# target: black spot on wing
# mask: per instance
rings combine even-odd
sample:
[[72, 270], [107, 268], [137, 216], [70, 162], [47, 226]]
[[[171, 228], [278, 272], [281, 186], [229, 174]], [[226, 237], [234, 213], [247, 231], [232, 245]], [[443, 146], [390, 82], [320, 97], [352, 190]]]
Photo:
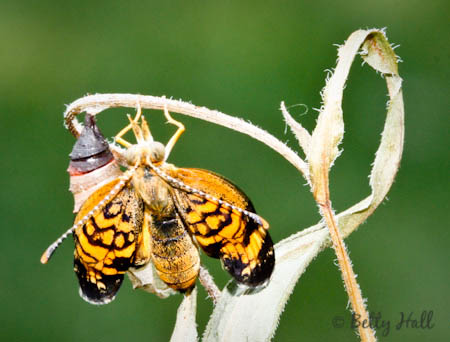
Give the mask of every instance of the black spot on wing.
[[269, 234], [267, 232], [257, 258], [259, 262], [250, 272], [250, 274], [243, 274], [244, 269], [249, 265], [242, 262], [241, 259], [233, 259], [227, 256], [222, 257], [222, 261], [226, 270], [235, 278], [237, 282], [253, 287], [260, 285], [270, 278], [275, 264], [275, 258], [273, 244]]
[[215, 258], [219, 258], [220, 256], [220, 250], [223, 246], [223, 243], [221, 242], [217, 242], [207, 245], [200, 245], [202, 249], [205, 253], [207, 255], [210, 257]]
[[243, 263], [240, 259], [234, 259], [229, 257], [225, 257], [221, 259], [223, 260], [222, 261], [225, 269], [235, 278], [238, 282], [242, 283], [244, 282], [244, 278], [242, 275], [243, 270], [244, 270], [247, 265]]
[[122, 213], [123, 209], [123, 203], [114, 200], [105, 205], [105, 206], [103, 209], [103, 214], [105, 218], [110, 219], [115, 217]]
[[122, 215], [122, 219], [123, 221], [128, 223], [129, 222], [130, 222], [131, 217], [126, 213], [124, 212]]
[[79, 281], [80, 289], [80, 295], [83, 299], [92, 304], [101, 305], [106, 304], [110, 302], [115, 298], [116, 294], [120, 287], [122, 283], [124, 276], [123, 274], [111, 275], [102, 275], [101, 279], [97, 280], [105, 285], [105, 289], [98, 287], [96, 283], [92, 283], [89, 278], [85, 267], [78, 258], [75, 258], [74, 263], [74, 269]]
[[113, 268], [117, 270], [119, 272], [126, 272], [132, 265], [131, 260], [133, 258], [115, 257], [111, 265], [107, 265], [107, 267]]
[[247, 217], [246, 222], [245, 231], [243, 241], [244, 246], [247, 246], [250, 242], [250, 237], [254, 231], [258, 229], [259, 227], [257, 223], [252, 219], [248, 219]]

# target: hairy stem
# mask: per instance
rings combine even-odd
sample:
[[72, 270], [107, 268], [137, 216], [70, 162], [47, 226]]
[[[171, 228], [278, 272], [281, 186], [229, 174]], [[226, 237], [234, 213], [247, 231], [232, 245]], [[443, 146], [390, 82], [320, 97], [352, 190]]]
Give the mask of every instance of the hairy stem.
[[296, 168], [300, 171], [307, 180], [309, 179], [309, 172], [307, 164], [291, 149], [282, 142], [267, 132], [257, 127], [246, 121], [220, 112], [216, 110], [211, 110], [205, 107], [201, 107], [179, 100], [168, 99], [164, 97], [148, 96], [129, 94], [98, 94], [86, 96], [75, 101], [68, 106], [64, 114], [65, 123], [69, 131], [77, 138], [80, 134], [82, 126], [76, 119], [76, 115], [85, 112], [94, 115], [106, 109], [116, 107], [123, 107], [136, 108], [138, 104], [143, 108], [148, 109], [156, 109], [163, 110], [166, 104], [169, 111], [179, 113], [227, 127], [236, 131], [246, 134], [255, 139], [262, 142], [280, 154]]
[[220, 298], [221, 294], [221, 292], [215, 283], [213, 279], [213, 278], [209, 272], [205, 267], [201, 265], [200, 267], [199, 278], [200, 283], [203, 285], [207, 292], [209, 296], [212, 300], [214, 305], [216, 305]]
[[[361, 321], [369, 322], [369, 317], [362, 296], [360, 288], [356, 280], [355, 274], [353, 270], [351, 262], [347, 252], [345, 244], [340, 233], [332, 210], [330, 201], [328, 199], [324, 204], [320, 204], [322, 214], [328, 227], [332, 241], [333, 247], [335, 251], [348, 296], [352, 307], [352, 311], [357, 314]], [[359, 334], [361, 338], [361, 341], [376, 341], [374, 331], [369, 327], [363, 327], [361, 323], [358, 327]]]

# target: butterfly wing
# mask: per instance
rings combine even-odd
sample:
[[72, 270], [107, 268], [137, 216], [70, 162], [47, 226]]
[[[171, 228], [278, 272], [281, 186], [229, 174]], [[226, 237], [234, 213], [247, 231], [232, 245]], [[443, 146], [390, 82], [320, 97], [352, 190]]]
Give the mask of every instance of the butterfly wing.
[[225, 268], [238, 282], [251, 286], [257, 286], [265, 282], [270, 276], [273, 270], [275, 261], [273, 243], [267, 230], [269, 225], [263, 220], [258, 223], [247, 215], [226, 205], [226, 202], [254, 214], [255, 210], [249, 198], [239, 189], [223, 177], [209, 171], [198, 169], [168, 167], [164, 172], [192, 188], [212, 196], [220, 201], [206, 198], [194, 190], [190, 191], [175, 184], [171, 184], [174, 188], [175, 201], [184, 220], [190, 232], [207, 255], [221, 259]]
[[[106, 304], [113, 300], [122, 283], [125, 273], [129, 267], [134, 265], [136, 252], [141, 236], [144, 209], [142, 201], [132, 188], [126, 186], [97, 213], [92, 216], [83, 226], [76, 229], [74, 235], [75, 242], [74, 263], [74, 269], [79, 281], [81, 297], [92, 304]], [[116, 179], [97, 190], [88, 198], [81, 208], [75, 220], [77, 222], [85, 217], [101, 200], [105, 198], [120, 180]]]

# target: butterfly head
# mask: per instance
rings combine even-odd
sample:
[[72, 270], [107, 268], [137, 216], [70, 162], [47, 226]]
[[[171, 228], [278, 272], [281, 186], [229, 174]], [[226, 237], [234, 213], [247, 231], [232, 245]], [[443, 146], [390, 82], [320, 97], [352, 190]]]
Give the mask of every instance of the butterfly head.
[[137, 163], [144, 164], [150, 163], [157, 166], [164, 162], [166, 153], [165, 146], [161, 143], [154, 140], [150, 132], [147, 122], [142, 115], [140, 126], [136, 121], [130, 119], [130, 124], [136, 138], [137, 143], [129, 147], [124, 154], [125, 158], [130, 165], [136, 165]]

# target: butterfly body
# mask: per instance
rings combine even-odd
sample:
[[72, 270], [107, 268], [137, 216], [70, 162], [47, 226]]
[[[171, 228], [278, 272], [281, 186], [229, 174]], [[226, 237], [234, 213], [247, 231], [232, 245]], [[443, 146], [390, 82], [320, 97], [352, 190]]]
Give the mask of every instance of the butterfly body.
[[185, 291], [194, 286], [200, 267], [200, 258], [199, 253], [178, 212], [174, 202], [173, 193], [173, 189], [165, 181], [155, 174], [146, 166], [139, 167], [133, 176], [132, 181], [133, 185], [145, 203], [145, 220], [149, 228], [150, 246], [151, 259], [160, 278], [171, 288], [181, 291]]
[[[106, 184], [96, 189], [81, 206], [72, 228], [46, 250], [41, 260], [45, 264], [64, 237], [73, 231], [75, 243], [74, 269], [79, 281], [81, 297], [92, 304], [105, 304], [113, 300], [123, 280], [124, 275], [130, 267], [138, 267], [152, 263], [160, 279], [170, 287], [181, 292], [190, 291], [195, 284], [200, 268], [199, 249], [211, 257], [220, 259], [223, 266], [238, 283], [251, 287], [263, 286], [270, 278], [275, 264], [273, 244], [268, 232], [269, 224], [256, 213], [250, 199], [238, 188], [225, 178], [207, 170], [188, 168], [179, 168], [166, 162], [168, 154], [185, 127], [178, 123], [179, 129], [166, 146], [154, 141], [144, 118], [140, 127], [137, 123], [139, 115], [115, 138], [127, 149], [121, 149], [111, 145], [114, 161], [129, 169]], [[132, 127], [138, 144], [130, 144], [120, 137]], [[169, 122], [174, 123], [173, 119], [165, 112]]]

